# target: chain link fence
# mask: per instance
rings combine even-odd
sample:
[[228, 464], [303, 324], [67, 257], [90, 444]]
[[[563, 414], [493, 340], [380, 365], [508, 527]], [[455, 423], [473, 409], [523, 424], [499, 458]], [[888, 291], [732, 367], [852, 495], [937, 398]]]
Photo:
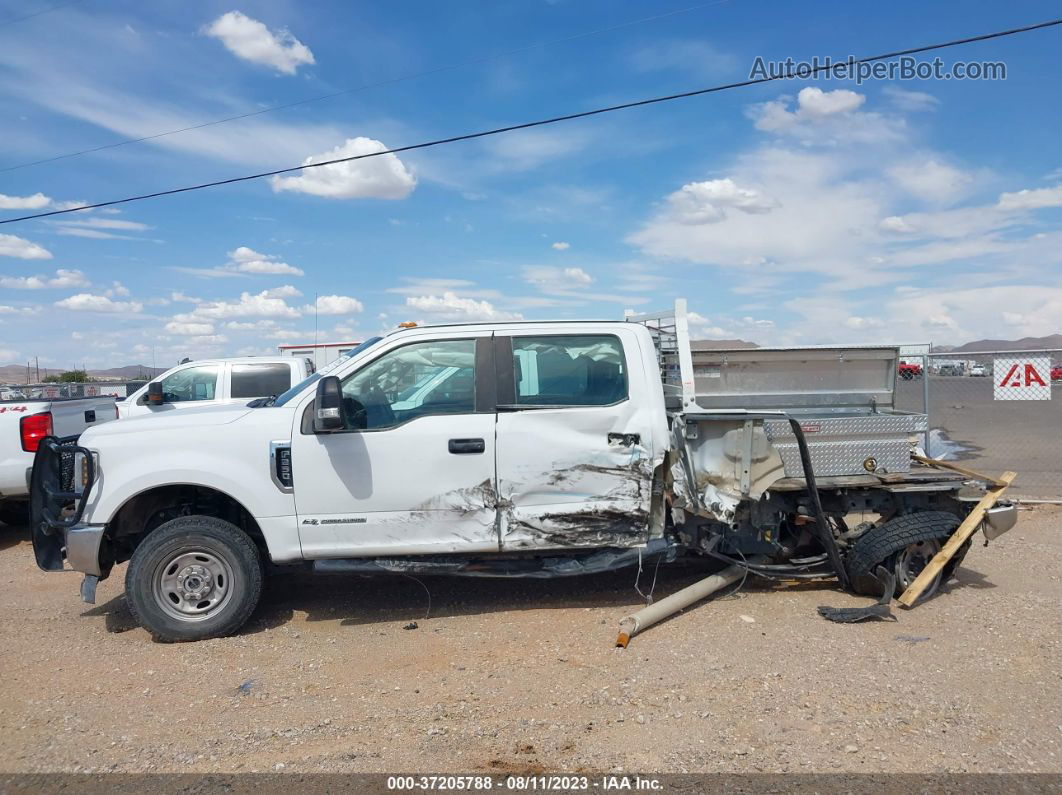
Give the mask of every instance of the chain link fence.
[[903, 359], [897, 379], [896, 408], [929, 414], [928, 452], [929, 456], [957, 462], [968, 468], [994, 476], [1011, 469], [1019, 474], [1011, 489], [1012, 495], [1029, 500], [1062, 500], [1062, 350], [994, 351], [971, 353], [936, 353]]
[[0, 385], [0, 400], [25, 400], [109, 396], [121, 399], [134, 392], [144, 385], [147, 381], [96, 381], [98, 382], [20, 384]]

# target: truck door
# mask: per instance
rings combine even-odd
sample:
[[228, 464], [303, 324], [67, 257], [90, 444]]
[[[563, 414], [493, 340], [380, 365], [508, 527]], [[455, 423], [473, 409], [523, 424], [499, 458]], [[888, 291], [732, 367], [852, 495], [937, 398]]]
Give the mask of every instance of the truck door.
[[503, 549], [634, 546], [647, 542], [653, 470], [653, 409], [663, 410], [645, 398], [646, 378], [639, 368], [632, 376], [631, 366], [640, 367], [637, 336], [631, 331], [621, 330], [608, 333], [534, 334], [514, 333], [496, 337], [496, 359], [499, 372], [497, 442], [499, 529]]
[[147, 403], [147, 386], [143, 387], [127, 399], [123, 417], [139, 416], [147, 414], [159, 414], [203, 405], [223, 398], [225, 378], [219, 377], [223, 374], [219, 363], [201, 364], [194, 363], [171, 372], [161, 379], [164, 401], [160, 406]]
[[[495, 378], [490, 331], [465, 330], [446, 333], [433, 332], [431, 339], [401, 338], [342, 379], [344, 430], [315, 435], [305, 421], [293, 430], [292, 457], [295, 500], [303, 555], [308, 558], [459, 552], [498, 551], [495, 482]], [[312, 400], [298, 414], [309, 416]]]

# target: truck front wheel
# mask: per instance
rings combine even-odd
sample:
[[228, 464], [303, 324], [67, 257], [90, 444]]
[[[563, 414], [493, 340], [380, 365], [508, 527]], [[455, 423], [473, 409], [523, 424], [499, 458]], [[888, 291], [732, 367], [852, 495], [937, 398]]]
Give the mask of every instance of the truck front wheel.
[[246, 622], [257, 605], [262, 589], [263, 571], [259, 551], [249, 537], [233, 524], [214, 517], [193, 515], [179, 517], [163, 524], [147, 536], [134, 551], [126, 575], [126, 595], [133, 615], [158, 641], [169, 642], [199, 640], [232, 634]]

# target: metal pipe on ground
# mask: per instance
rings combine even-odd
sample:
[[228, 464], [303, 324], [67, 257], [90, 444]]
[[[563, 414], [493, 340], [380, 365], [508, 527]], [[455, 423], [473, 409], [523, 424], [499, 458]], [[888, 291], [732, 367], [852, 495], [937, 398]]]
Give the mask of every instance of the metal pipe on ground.
[[[620, 630], [616, 642], [617, 647], [626, 648], [631, 638], [640, 632], [741, 579], [746, 573], [745, 567], [739, 564], [735, 564], [689, 586], [622, 619], [620, 623]], [[758, 556], [748, 559], [748, 564], [766, 563], [766, 558]]]

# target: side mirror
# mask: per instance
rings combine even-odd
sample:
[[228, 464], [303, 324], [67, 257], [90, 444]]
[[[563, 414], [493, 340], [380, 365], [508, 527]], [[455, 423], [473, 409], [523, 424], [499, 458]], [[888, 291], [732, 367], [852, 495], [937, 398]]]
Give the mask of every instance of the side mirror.
[[165, 401], [161, 382], [152, 382], [148, 384], [147, 397], [147, 403], [151, 405], [162, 405]]
[[345, 425], [342, 414], [342, 394], [340, 380], [335, 376], [325, 376], [318, 381], [314, 406], [313, 425], [315, 433], [325, 433], [340, 429]]

